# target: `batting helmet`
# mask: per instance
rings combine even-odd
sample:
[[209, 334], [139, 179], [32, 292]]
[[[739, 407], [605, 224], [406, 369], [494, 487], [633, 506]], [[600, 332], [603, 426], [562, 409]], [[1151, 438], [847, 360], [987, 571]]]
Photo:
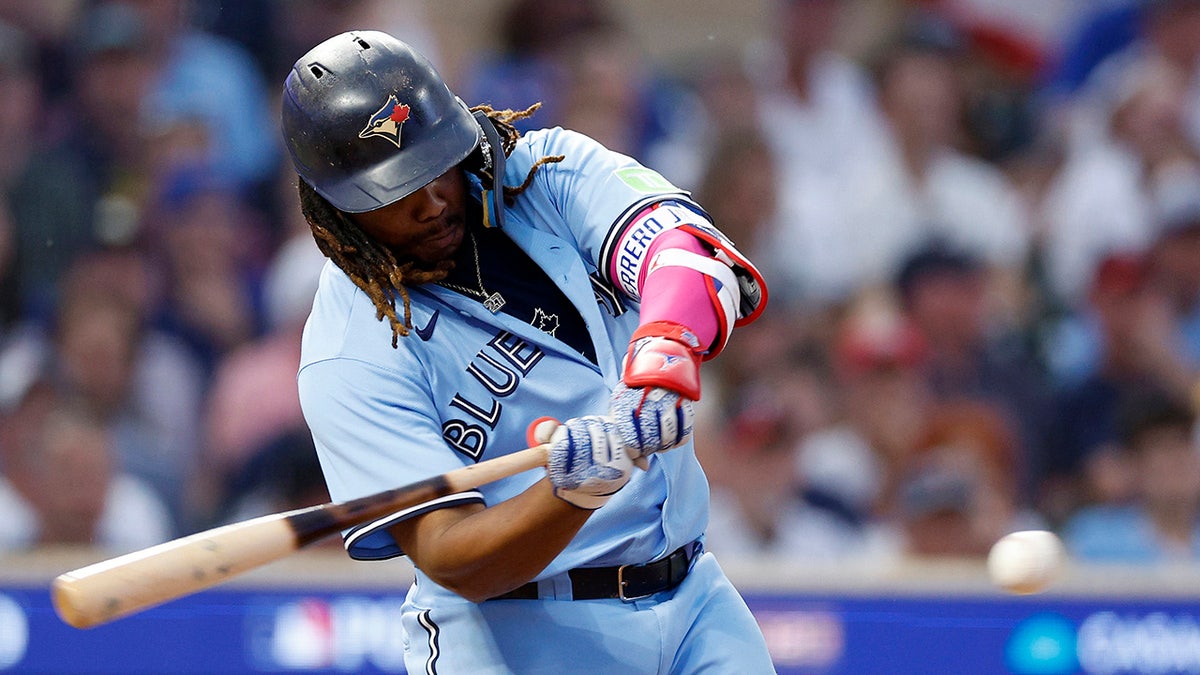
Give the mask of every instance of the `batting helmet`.
[[354, 214], [379, 208], [412, 194], [468, 158], [478, 147], [483, 150], [480, 164], [503, 166], [504, 157], [495, 128], [483, 113], [473, 115], [464, 103], [452, 93], [429, 61], [408, 45], [382, 31], [353, 31], [327, 39], [298, 60], [286, 80], [282, 106], [282, 131], [295, 168], [301, 178], [337, 209]]

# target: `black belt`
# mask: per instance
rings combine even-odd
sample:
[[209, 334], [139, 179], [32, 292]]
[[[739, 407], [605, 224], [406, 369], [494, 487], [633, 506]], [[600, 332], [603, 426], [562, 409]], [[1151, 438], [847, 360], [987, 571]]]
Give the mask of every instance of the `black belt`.
[[[577, 568], [568, 571], [572, 587], [573, 600], [618, 599], [625, 601], [636, 600], [673, 588], [681, 583], [689, 573], [691, 562], [700, 549], [699, 542], [692, 542], [676, 550], [664, 558], [646, 564], [596, 568]], [[539, 582], [531, 582], [490, 600], [526, 599], [533, 600], [539, 599]]]

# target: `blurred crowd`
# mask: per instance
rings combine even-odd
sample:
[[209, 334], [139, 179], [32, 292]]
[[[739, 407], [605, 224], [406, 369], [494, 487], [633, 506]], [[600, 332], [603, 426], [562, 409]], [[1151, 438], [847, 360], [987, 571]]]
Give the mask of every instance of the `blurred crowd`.
[[488, 7], [493, 47], [450, 45], [431, 26], [437, 3], [412, 0], [0, 0], [0, 552], [67, 542], [127, 551], [228, 521], [328, 500], [295, 393], [300, 334], [323, 261], [303, 220], [276, 123], [281, 84], [294, 60], [327, 36], [362, 26], [391, 32], [431, 56], [471, 48], [449, 84], [467, 103], [517, 109], [544, 104], [524, 128], [559, 125], [576, 129], [655, 168], [695, 197], [768, 278], [771, 302], [762, 320], [738, 331], [726, 353], [706, 366], [696, 446], [714, 487], [710, 549], [735, 555], [781, 554], [799, 560], [877, 563], [906, 556], [982, 556], [999, 536], [1015, 529], [1053, 528], [1079, 559], [1141, 563], [1200, 562], [1200, 449], [1195, 422], [1200, 363], [1200, 0], [768, 0], [770, 18], [760, 36], [734, 48], [697, 43], [670, 61], [649, 57], [648, 30], [605, 0], [511, 0]]

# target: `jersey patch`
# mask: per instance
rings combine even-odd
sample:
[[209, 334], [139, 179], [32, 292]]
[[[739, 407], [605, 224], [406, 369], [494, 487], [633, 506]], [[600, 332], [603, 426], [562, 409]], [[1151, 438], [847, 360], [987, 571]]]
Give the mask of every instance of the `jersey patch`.
[[657, 172], [645, 167], [632, 167], [615, 170], [614, 175], [626, 185], [635, 191], [645, 194], [668, 192], [679, 192], [678, 188], [673, 185]]

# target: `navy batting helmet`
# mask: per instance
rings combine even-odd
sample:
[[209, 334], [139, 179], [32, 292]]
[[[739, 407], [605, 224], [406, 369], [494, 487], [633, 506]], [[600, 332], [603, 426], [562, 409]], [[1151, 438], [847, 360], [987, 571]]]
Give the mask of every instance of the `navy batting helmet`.
[[495, 128], [483, 113], [472, 114], [464, 103], [452, 93], [429, 61], [408, 45], [387, 34], [374, 31], [353, 31], [327, 39], [298, 60], [286, 80], [282, 106], [282, 131], [298, 175], [337, 209], [354, 214], [379, 208], [412, 194], [469, 157], [478, 148], [483, 148], [480, 164], [503, 166], [504, 157]]

